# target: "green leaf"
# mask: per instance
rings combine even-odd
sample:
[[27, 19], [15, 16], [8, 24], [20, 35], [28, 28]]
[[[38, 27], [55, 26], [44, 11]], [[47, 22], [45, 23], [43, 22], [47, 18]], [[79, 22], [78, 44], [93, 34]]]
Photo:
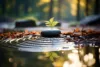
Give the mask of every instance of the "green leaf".
[[59, 57], [57, 53], [52, 53], [52, 56], [55, 57]]
[[54, 21], [54, 17], [52, 18], [48, 21], [45, 21], [46, 23], [45, 22], [46, 26], [51, 27], [53, 27], [57, 25], [59, 23], [56, 21]]
[[54, 60], [52, 56], [50, 56], [50, 60], [53, 61]]
[[59, 23], [56, 21], [54, 22], [53, 22], [52, 26], [55, 26]]
[[54, 17], [49, 20], [51, 23], [54, 21]]

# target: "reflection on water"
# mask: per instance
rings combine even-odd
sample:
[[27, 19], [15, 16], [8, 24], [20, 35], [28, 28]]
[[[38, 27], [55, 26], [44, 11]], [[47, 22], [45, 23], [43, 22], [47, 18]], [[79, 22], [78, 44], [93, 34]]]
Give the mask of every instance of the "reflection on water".
[[[19, 51], [28, 51], [28, 52], [48, 52], [49, 51], [50, 52], [51, 51], [71, 50], [76, 48], [74, 48], [75, 47], [75, 43], [74, 42], [68, 42], [66, 46], [66, 43], [63, 43], [61, 42], [61, 43], [60, 42], [58, 42], [59, 44], [56, 43], [51, 43], [49, 42], [49, 43], [47, 43], [48, 45], [44, 45], [41, 43], [41, 45], [37, 45], [35, 44], [35, 45], [31, 45], [29, 46], [29, 44], [28, 45], [25, 45], [26, 43], [24, 44], [24, 46], [23, 45], [19, 45], [20, 47], [18, 47], [18, 49]], [[52, 44], [54, 44], [53, 46]], [[55, 44], [57, 44], [56, 46]], [[37, 44], [38, 44], [38, 43]], [[46, 44], [46, 43], [45, 43]], [[61, 44], [62, 43], [62, 44]]]
[[53, 51], [41, 52], [29, 52], [14, 50], [10, 48], [6, 49], [8, 48], [2, 48], [1, 52], [2, 50], [2, 53], [0, 57], [2, 58], [0, 58], [1, 60], [1, 67], [97, 67], [98, 64], [99, 66], [99, 61], [98, 63], [99, 59], [96, 57], [100, 57], [96, 55], [99, 54], [98, 52], [97, 54], [97, 48], [98, 50], [99, 53], [99, 51], [100, 48], [96, 47], [85, 47], [80, 49], [66, 50]]

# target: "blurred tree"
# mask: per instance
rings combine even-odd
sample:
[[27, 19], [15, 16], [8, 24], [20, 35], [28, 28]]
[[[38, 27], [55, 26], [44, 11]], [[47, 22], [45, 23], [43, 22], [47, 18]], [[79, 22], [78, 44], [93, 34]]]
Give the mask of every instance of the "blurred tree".
[[53, 0], [50, 0], [50, 4], [49, 11], [49, 18], [53, 17], [53, 2], [54, 4]]
[[99, 13], [100, 15], [100, 0], [95, 0], [95, 7], [94, 14], [98, 15]]
[[30, 4], [29, 3], [30, 0], [25, 0], [24, 3], [24, 12], [26, 16], [28, 13], [28, 8]]
[[62, 19], [61, 18], [61, 14], [62, 2], [64, 0], [58, 0], [58, 20]]
[[80, 10], [80, 0], [77, 0], [77, 21], [81, 20], [80, 19], [80, 12], [79, 14]]
[[6, 4], [5, 6], [6, 0], [2, 0], [1, 3], [2, 1], [2, 15], [5, 15], [6, 9]]
[[89, 0], [86, 0], [86, 4], [85, 13], [87, 17], [89, 15], [88, 11], [90, 10], [88, 8], [89, 4]]
[[15, 4], [15, 8], [14, 9], [16, 17], [20, 16], [19, 15], [19, 5], [20, 1], [18, 0], [14, 1], [17, 2]]
[[[12, 17], [21, 17], [21, 18], [25, 16], [33, 16], [39, 19], [40, 20], [45, 20], [54, 16], [56, 18], [59, 20], [61, 19], [69, 21], [72, 20], [70, 21], [76, 20], [80, 20], [80, 19], [85, 17], [86, 16], [94, 14], [99, 14], [100, 12], [100, 7], [99, 9], [100, 4], [100, 0], [0, 0], [1, 7], [0, 10], [0, 15], [4, 16], [4, 15]], [[94, 4], [95, 2], [95, 6]]]

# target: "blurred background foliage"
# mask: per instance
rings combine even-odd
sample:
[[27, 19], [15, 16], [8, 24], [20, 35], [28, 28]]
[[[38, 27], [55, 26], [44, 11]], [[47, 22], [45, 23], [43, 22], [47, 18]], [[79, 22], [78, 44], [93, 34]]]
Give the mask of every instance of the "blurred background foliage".
[[99, 6], [98, 3], [100, 3], [99, 0], [0, 0], [0, 16], [6, 16], [16, 18], [31, 17], [29, 16], [36, 18], [38, 18], [38, 20], [47, 20], [49, 18], [54, 17], [58, 20], [63, 20], [67, 21], [65, 20], [69, 21], [80, 20], [85, 17], [89, 15], [92, 15], [100, 13], [100, 9], [97, 7]]

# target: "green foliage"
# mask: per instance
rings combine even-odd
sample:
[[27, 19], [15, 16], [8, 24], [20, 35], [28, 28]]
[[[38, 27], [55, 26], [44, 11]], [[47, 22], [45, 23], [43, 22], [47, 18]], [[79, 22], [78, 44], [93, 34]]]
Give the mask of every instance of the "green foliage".
[[58, 23], [58, 21], [54, 21], [54, 16], [52, 19], [51, 17], [49, 21], [44, 21], [46, 22], [46, 26], [51, 27], [53, 27], [57, 25]]
[[37, 22], [38, 20], [36, 17], [32, 16], [24, 16], [26, 17], [21, 17], [20, 19], [20, 17], [15, 20], [33, 20]]
[[58, 53], [54, 52], [49, 52], [44, 55], [47, 57], [52, 61], [54, 61], [54, 58], [58, 58], [59, 57]]

